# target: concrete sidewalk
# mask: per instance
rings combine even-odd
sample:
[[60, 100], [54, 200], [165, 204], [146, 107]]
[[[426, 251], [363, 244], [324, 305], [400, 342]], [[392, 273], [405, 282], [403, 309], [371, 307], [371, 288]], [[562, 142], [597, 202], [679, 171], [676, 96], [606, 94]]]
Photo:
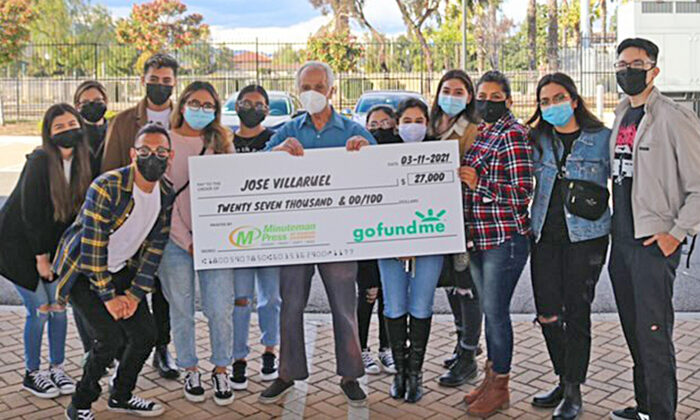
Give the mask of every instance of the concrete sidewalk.
[[[449, 316], [437, 316], [434, 320], [424, 372], [425, 397], [416, 405], [394, 401], [387, 395], [391, 377], [387, 375], [368, 376], [361, 380], [369, 394], [369, 407], [360, 409], [348, 407], [341, 393], [335, 371], [334, 342], [329, 316], [308, 314], [306, 320], [307, 351], [311, 375], [307, 382], [297, 382], [295, 391], [280, 405], [262, 405], [257, 402], [258, 395], [265, 387], [258, 375], [261, 347], [254, 344], [249, 364], [249, 391], [237, 392], [235, 402], [227, 407], [216, 406], [209, 395], [206, 403], [196, 404], [186, 401], [182, 395], [181, 382], [161, 379], [149, 364], [144, 369], [138, 383], [137, 395], [161, 401], [167, 409], [164, 419], [219, 419], [250, 418], [321, 419], [336, 418], [359, 419], [428, 419], [467, 418], [462, 397], [477, 381], [456, 389], [441, 388], [435, 380], [443, 371], [441, 363], [454, 346], [453, 327]], [[588, 383], [584, 386], [585, 413], [582, 419], [605, 419], [611, 409], [633, 404], [631, 363], [616, 315], [596, 315], [594, 319], [594, 343]], [[20, 307], [2, 307], [0, 314], [0, 419], [61, 419], [70, 397], [61, 397], [55, 400], [41, 400], [20, 389], [24, 371], [22, 333], [24, 310]], [[552, 386], [555, 382], [540, 331], [529, 320], [530, 316], [515, 316], [515, 351], [511, 387], [511, 408], [493, 416], [492, 419], [551, 419], [551, 410], [534, 409], [529, 403], [533, 395]], [[679, 398], [678, 419], [700, 419], [700, 314], [679, 314], [675, 332], [678, 358]], [[68, 337], [66, 369], [76, 380], [80, 375], [81, 346], [71, 320]], [[203, 371], [208, 372], [213, 368], [206, 360], [209, 354], [206, 321], [198, 314], [198, 348]], [[123, 418], [106, 410], [105, 393], [94, 406], [98, 419]], [[376, 318], [370, 334], [371, 345], [377, 350]], [[260, 341], [256, 322], [251, 330], [251, 344]], [[205, 389], [211, 394], [209, 375], [205, 373]], [[44, 363], [47, 350], [44, 345]]]

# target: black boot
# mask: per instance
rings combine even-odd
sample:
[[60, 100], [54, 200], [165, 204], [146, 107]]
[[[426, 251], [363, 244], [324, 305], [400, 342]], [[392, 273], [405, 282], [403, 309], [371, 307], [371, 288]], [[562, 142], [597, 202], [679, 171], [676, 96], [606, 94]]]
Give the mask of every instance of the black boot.
[[456, 387], [465, 383], [470, 379], [476, 377], [477, 373], [477, 367], [474, 354], [474, 351], [462, 349], [461, 348], [457, 359], [450, 367], [448, 371], [439, 378], [439, 384], [448, 387]]
[[167, 346], [162, 345], [154, 347], [153, 362], [153, 366], [159, 373], [162, 378], [169, 379], [177, 379], [179, 376], [179, 371], [168, 351]]
[[395, 399], [401, 399], [405, 397], [406, 391], [406, 364], [407, 350], [406, 346], [407, 336], [407, 315], [397, 318], [392, 318], [384, 317], [387, 330], [389, 342], [394, 360], [396, 372], [393, 382], [390, 389], [390, 396]]
[[417, 402], [421, 399], [423, 394], [422, 379], [422, 367], [426, 351], [428, 338], [429, 338], [432, 317], [421, 319], [410, 317], [409, 339], [410, 343], [407, 367], [406, 392], [405, 401], [411, 403]]
[[565, 387], [562, 378], [558, 385], [553, 389], [548, 392], [541, 394], [535, 396], [532, 401], [531, 404], [536, 407], [545, 408], [552, 408], [556, 407], [562, 400], [564, 396], [564, 391]]
[[554, 420], [573, 420], [577, 419], [582, 410], [582, 398], [579, 384], [570, 383], [566, 383], [565, 386], [564, 398], [554, 411], [552, 418]]
[[460, 344], [461, 342], [461, 332], [457, 330], [457, 342], [455, 347], [451, 356], [443, 361], [443, 367], [447, 368], [448, 369], [454, 364], [459, 357], [459, 355], [461, 348]]

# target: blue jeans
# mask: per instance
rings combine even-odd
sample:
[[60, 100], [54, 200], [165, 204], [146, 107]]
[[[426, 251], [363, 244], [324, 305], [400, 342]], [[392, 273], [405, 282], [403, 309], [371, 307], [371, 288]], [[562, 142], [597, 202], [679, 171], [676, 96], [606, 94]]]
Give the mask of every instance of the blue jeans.
[[[37, 289], [33, 292], [17, 285], [16, 288], [23, 302], [27, 312], [24, 331], [25, 366], [28, 371], [37, 371], [40, 367], [40, 358], [44, 326], [48, 321], [49, 356], [51, 365], [61, 365], [65, 358], [65, 346], [67, 330], [67, 318], [65, 308], [56, 309], [56, 291], [58, 282], [47, 282], [39, 279]], [[43, 306], [50, 306], [47, 310], [39, 309]]]
[[[267, 347], [276, 346], [279, 342], [279, 321], [281, 302], [279, 282], [280, 271], [279, 267], [262, 267], [258, 268], [235, 269], [235, 282], [234, 286], [236, 303], [234, 307], [233, 318], [234, 331], [233, 336], [233, 354], [234, 360], [245, 359], [249, 353], [248, 338], [253, 299], [255, 292], [257, 278], [258, 297], [257, 302], [257, 308], [261, 333], [261, 343]], [[247, 300], [246, 304], [238, 305], [240, 300]]]
[[444, 259], [442, 255], [416, 257], [415, 268], [415, 277], [405, 271], [404, 262], [394, 258], [378, 260], [384, 300], [384, 315], [388, 318], [399, 318], [408, 313], [415, 318], [424, 319], [432, 316], [435, 291], [441, 272]]
[[[195, 274], [192, 255], [169, 240], [164, 250], [159, 269], [159, 274], [165, 297], [168, 301], [173, 338], [177, 355], [177, 365], [183, 369], [196, 367], [199, 361], [196, 354], [195, 329]], [[233, 320], [234, 276], [232, 269], [215, 269], [198, 271], [202, 307], [203, 312], [208, 321], [211, 351], [210, 363], [221, 368], [232, 363]]]
[[485, 316], [485, 327], [488, 359], [492, 361], [494, 371], [499, 374], [505, 374], [510, 373], [513, 349], [513, 334], [510, 313], [510, 306], [512, 295], [529, 256], [530, 240], [529, 236], [517, 235], [495, 248], [478, 251], [470, 251], [471, 260], [470, 265], [471, 274], [478, 292], [483, 312]]

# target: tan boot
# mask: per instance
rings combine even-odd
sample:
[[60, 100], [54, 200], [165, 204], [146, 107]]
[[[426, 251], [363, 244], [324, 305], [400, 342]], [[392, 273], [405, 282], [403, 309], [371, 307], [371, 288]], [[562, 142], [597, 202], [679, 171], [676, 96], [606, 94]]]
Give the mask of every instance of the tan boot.
[[481, 395], [478, 400], [468, 407], [467, 414], [473, 416], [485, 418], [490, 416], [500, 409], [507, 409], [509, 405], [509, 374], [500, 375], [494, 373], [484, 392]]
[[481, 383], [474, 389], [468, 393], [464, 398], [464, 400], [467, 405], [473, 404], [482, 394], [485, 390], [493, 375], [492, 366], [492, 362], [487, 359], [484, 369], [485, 376]]

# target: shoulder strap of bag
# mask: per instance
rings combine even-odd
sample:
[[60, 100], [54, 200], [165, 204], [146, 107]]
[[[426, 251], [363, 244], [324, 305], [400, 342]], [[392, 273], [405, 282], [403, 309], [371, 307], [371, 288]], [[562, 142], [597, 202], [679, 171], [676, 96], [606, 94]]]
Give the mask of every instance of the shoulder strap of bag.
[[[189, 178], [188, 180], [181, 188], [176, 191], [174, 199], [178, 199], [177, 198], [189, 185]], [[201, 156], [205, 154], [206, 150], [206, 146], [203, 146], [203, 147], [198, 156]]]

